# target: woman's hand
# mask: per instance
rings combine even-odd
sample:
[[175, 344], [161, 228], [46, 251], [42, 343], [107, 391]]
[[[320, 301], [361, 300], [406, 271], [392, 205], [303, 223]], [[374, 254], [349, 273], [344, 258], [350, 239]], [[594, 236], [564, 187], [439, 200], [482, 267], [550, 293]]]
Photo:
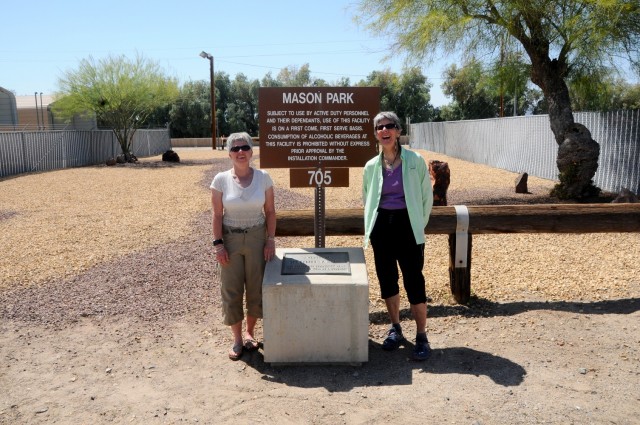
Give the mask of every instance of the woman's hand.
[[228, 254], [224, 246], [225, 245], [217, 245], [215, 249], [215, 255], [217, 262], [224, 266], [225, 265], [229, 263], [229, 259]]
[[275, 240], [269, 237], [266, 241], [264, 248], [264, 255], [265, 261], [269, 261], [274, 257], [275, 253]]

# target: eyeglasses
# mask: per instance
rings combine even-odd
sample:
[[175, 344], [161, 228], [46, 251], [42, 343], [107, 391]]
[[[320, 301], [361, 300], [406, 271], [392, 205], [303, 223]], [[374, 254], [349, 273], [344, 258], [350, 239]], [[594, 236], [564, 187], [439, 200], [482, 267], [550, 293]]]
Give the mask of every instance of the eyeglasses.
[[396, 129], [398, 128], [396, 124], [394, 123], [389, 123], [387, 124], [383, 124], [376, 126], [376, 130], [378, 131], [382, 131], [384, 129]]
[[238, 146], [234, 146], [229, 149], [232, 152], [236, 153], [242, 150], [243, 151], [247, 151], [251, 150], [251, 146], [247, 144], [247, 145]]

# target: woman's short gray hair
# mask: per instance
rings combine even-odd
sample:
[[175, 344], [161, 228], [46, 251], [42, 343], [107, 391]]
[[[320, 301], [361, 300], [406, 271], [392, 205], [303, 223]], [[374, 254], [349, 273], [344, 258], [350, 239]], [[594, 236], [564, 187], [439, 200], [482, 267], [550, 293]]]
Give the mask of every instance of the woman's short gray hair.
[[233, 133], [228, 136], [226, 142], [226, 147], [228, 151], [232, 147], [233, 147], [234, 142], [240, 140], [247, 142], [245, 143], [247, 144], [253, 148], [253, 141], [251, 137], [248, 133], [244, 132], [236, 132], [238, 133]]
[[387, 111], [383, 112], [381, 112], [376, 115], [373, 120], [373, 123], [374, 129], [379, 125], [380, 121], [381, 121], [386, 118], [387, 119], [391, 121], [396, 125], [398, 130], [402, 131], [402, 128], [399, 117], [393, 112]]

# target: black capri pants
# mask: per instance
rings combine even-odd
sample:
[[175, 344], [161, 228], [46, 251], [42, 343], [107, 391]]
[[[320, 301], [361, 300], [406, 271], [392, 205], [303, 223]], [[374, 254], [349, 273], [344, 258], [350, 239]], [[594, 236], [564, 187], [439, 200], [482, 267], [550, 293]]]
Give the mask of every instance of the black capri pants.
[[389, 210], [379, 208], [377, 212], [377, 217], [370, 239], [373, 250], [376, 271], [380, 286], [382, 300], [399, 294], [399, 282], [398, 264], [403, 276], [403, 284], [410, 304], [417, 304], [426, 303], [426, 298], [425, 280], [422, 272], [424, 264], [424, 244], [417, 244], [413, 233], [407, 209]]

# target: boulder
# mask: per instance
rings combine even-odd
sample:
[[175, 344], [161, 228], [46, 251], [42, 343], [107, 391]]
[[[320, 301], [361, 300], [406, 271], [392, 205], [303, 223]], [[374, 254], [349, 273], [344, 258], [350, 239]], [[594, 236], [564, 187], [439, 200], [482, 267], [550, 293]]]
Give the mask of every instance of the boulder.
[[613, 203], [639, 203], [640, 201], [639, 197], [627, 188], [622, 188], [622, 189], [618, 195], [612, 202]]
[[528, 174], [526, 173], [522, 173], [516, 178], [515, 183], [515, 192], [517, 193], [521, 193], [525, 194], [529, 193], [528, 188]]
[[174, 151], [170, 149], [163, 153], [162, 157], [162, 161], [171, 162], [176, 162], [176, 163], [180, 162], [180, 159], [178, 154]]

